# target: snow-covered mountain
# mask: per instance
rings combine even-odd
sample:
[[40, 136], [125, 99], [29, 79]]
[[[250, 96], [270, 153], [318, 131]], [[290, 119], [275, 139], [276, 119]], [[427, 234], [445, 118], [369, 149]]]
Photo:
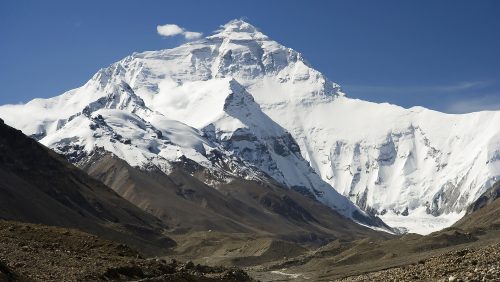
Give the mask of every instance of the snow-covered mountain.
[[234, 19], [211, 36], [173, 49], [136, 53], [100, 71], [83, 86], [50, 99], [36, 99], [24, 105], [7, 105], [0, 107], [0, 116], [9, 124], [69, 157], [75, 164], [100, 146], [131, 164], [146, 169], [156, 168], [168, 173], [171, 164], [183, 156], [207, 168], [215, 175], [212, 185], [219, 181], [230, 181], [231, 177], [260, 178], [270, 177], [275, 181], [319, 200], [349, 217], [359, 218], [361, 212], [347, 198], [369, 213], [380, 215], [387, 223], [416, 232], [425, 233], [450, 225], [461, 216], [465, 208], [500, 177], [500, 112], [482, 112], [463, 115], [451, 115], [420, 108], [405, 109], [394, 105], [373, 103], [347, 98], [338, 86], [309, 65], [299, 53], [272, 40], [248, 23]]

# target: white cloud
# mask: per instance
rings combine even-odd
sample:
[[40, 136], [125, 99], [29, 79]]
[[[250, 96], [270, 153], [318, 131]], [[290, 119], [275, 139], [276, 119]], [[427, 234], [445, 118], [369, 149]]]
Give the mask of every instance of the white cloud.
[[190, 40], [199, 38], [203, 35], [202, 34], [201, 32], [197, 32], [185, 31], [183, 34], [186, 39]]
[[202, 33], [201, 32], [197, 32], [189, 31], [175, 24], [166, 24], [164, 25], [158, 25], [157, 28], [157, 33], [162, 36], [167, 37], [173, 36], [180, 35], [184, 36], [186, 40], [193, 40], [201, 37]]
[[157, 31], [159, 35], [167, 37], [176, 35], [181, 34], [184, 32], [184, 29], [174, 24], [166, 24], [164, 25], [158, 25], [157, 27]]
[[489, 95], [487, 96], [458, 100], [451, 103], [447, 106], [446, 112], [451, 113], [467, 113], [481, 111], [491, 111], [500, 110], [500, 95]]

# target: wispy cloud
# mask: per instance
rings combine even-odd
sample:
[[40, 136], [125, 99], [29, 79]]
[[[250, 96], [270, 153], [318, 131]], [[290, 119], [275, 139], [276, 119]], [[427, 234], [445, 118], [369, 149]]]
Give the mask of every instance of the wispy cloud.
[[480, 97], [464, 99], [453, 101], [448, 105], [445, 111], [449, 113], [465, 113], [481, 111], [491, 111], [500, 110], [500, 93], [496, 95], [488, 95]]
[[407, 93], [440, 93], [447, 92], [451, 93], [461, 91], [472, 90], [487, 87], [495, 83], [494, 81], [468, 81], [466, 82], [462, 82], [455, 84], [449, 85], [419, 86], [415, 86], [409, 85], [401, 86], [359, 85], [344, 85], [343, 89], [344, 88], [348, 89], [352, 91], [366, 93], [372, 93], [399, 94], [399, 95]]
[[486, 81], [472, 81], [462, 82], [457, 84], [445, 86], [441, 86], [435, 87], [435, 90], [448, 91], [450, 92], [470, 90], [487, 87], [495, 83], [493, 82], [495, 81], [488, 81], [484, 80]]
[[186, 29], [175, 24], [167, 24], [163, 25], [158, 25], [157, 28], [157, 33], [162, 36], [166, 37], [177, 36], [175, 35], [180, 35], [184, 36], [184, 38], [188, 40], [192, 40], [200, 38], [203, 34], [200, 32], [195, 32], [186, 30]]
[[343, 88], [347, 95], [377, 102], [387, 102], [396, 104], [407, 107], [419, 105], [450, 113], [463, 113], [490, 110], [500, 110], [500, 81], [496, 80], [480, 80], [476, 81], [466, 81], [448, 85], [422, 85], [418, 86], [406, 85], [387, 86], [379, 85], [343, 85]]

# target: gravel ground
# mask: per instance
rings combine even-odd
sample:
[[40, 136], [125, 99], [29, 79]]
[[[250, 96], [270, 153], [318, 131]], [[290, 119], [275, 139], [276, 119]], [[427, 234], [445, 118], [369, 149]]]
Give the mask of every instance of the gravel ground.
[[457, 281], [500, 281], [500, 243], [478, 248], [465, 248], [460, 250], [447, 253], [429, 258], [410, 265], [369, 273], [362, 275], [345, 278], [339, 281]]
[[[231, 282], [242, 281], [253, 281], [244, 271], [235, 268], [211, 267], [195, 264], [191, 262], [185, 263], [157, 258], [144, 258], [141, 254], [125, 245], [115, 243], [75, 230], [39, 225], [0, 221], [0, 280], [11, 277], [11, 281], [107, 281], [111, 280], [130, 281], [223, 281]], [[20, 274], [21, 278], [12, 279], [12, 272]]]

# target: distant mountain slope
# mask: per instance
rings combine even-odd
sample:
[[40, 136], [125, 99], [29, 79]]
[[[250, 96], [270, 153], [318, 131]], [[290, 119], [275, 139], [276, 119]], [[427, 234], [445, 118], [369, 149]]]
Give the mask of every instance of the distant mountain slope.
[[215, 231], [224, 233], [243, 233], [301, 242], [321, 243], [336, 238], [354, 239], [369, 236], [378, 238], [391, 237], [384, 232], [377, 232], [352, 222], [331, 209], [295, 191], [280, 187], [276, 184], [252, 180], [236, 179], [228, 183], [224, 183], [211, 187], [204, 183], [209, 175], [204, 167], [186, 159], [173, 164], [173, 171], [167, 175], [159, 171], [146, 171], [131, 167], [128, 163], [104, 151], [102, 155], [92, 155], [81, 167], [91, 175], [102, 181], [126, 199], [161, 219], [171, 227], [171, 232], [178, 234], [200, 231]]
[[[460, 115], [450, 115], [418, 107], [406, 109], [394, 105], [372, 103], [346, 97], [340, 87], [311, 66], [300, 53], [276, 42], [245, 21], [234, 20], [224, 25], [211, 36], [170, 49], [135, 53], [99, 71], [83, 86], [50, 99], [36, 99], [24, 105], [6, 105], [0, 107], [0, 115], [5, 121], [76, 162], [81, 157], [89, 154], [97, 147], [102, 147], [133, 165], [146, 169], [157, 167], [168, 174], [172, 162], [183, 156], [211, 170], [216, 177], [211, 184], [230, 181], [231, 175], [256, 180], [263, 172], [286, 187], [308, 194], [349, 217], [359, 209], [346, 201], [345, 196], [366, 212], [377, 215], [391, 224], [414, 232], [427, 233], [450, 225], [464, 214], [466, 208], [500, 178], [500, 112], [482, 112]], [[214, 159], [223, 160], [223, 164], [213, 163]]]
[[122, 198], [112, 190], [100, 182], [90, 177], [82, 171], [69, 163], [60, 156], [27, 137], [19, 131], [7, 126], [0, 119], [0, 219], [11, 220], [75, 228], [109, 239], [129, 244], [147, 253], [164, 253], [175, 244], [172, 240], [162, 234], [162, 230], [166, 227], [160, 220], [142, 211]]

